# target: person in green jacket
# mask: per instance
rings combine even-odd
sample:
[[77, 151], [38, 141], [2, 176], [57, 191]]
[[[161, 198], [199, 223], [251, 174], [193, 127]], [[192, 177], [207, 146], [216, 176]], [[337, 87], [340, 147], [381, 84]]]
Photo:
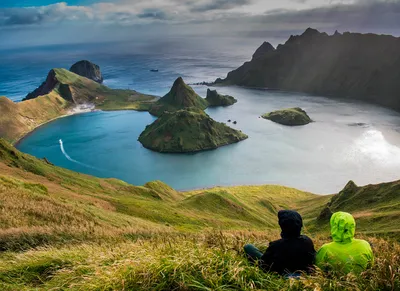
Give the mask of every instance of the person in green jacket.
[[373, 252], [370, 245], [367, 241], [354, 238], [356, 224], [352, 215], [345, 212], [338, 212], [333, 214], [330, 220], [331, 234], [333, 242], [323, 245], [316, 255], [316, 265], [323, 270], [336, 270], [347, 274], [351, 272], [356, 273], [360, 273], [365, 270], [373, 264], [374, 260]]

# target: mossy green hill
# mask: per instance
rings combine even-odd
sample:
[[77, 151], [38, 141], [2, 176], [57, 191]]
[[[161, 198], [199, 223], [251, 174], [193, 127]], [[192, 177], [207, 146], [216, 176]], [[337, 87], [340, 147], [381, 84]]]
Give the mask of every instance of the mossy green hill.
[[267, 119], [280, 124], [290, 126], [297, 126], [309, 124], [312, 120], [304, 110], [300, 108], [287, 108], [289, 109], [284, 109], [275, 111], [262, 115], [262, 118]]
[[174, 83], [170, 91], [163, 97], [150, 107], [149, 112], [153, 115], [157, 116], [161, 116], [165, 111], [173, 112], [181, 109], [190, 108], [195, 108], [200, 110], [204, 110], [209, 106], [206, 100], [198, 95], [190, 86], [186, 85], [182, 78], [180, 76]]
[[217, 122], [209, 117], [204, 111], [194, 108], [182, 110], [171, 112], [166, 112], [153, 123], [144, 130], [138, 138], [144, 147], [156, 151], [166, 153], [184, 153], [201, 151], [213, 149], [226, 145], [239, 142], [247, 138], [247, 136], [241, 132], [231, 128], [222, 123]]
[[[244, 244], [251, 242], [264, 249], [267, 242], [279, 237], [276, 213], [281, 209], [296, 209], [303, 215], [305, 226], [304, 231], [313, 238], [317, 248], [329, 240], [327, 230], [316, 218], [330, 201], [333, 210], [349, 210], [355, 215], [359, 233], [371, 234], [371, 230], [379, 231], [381, 236], [387, 230], [393, 237], [400, 239], [395, 230], [400, 218], [393, 215], [397, 208], [399, 182], [359, 187], [350, 183], [339, 195], [320, 196], [290, 188], [270, 185], [258, 186], [220, 187], [184, 192], [177, 191], [159, 181], [150, 182], [143, 186], [134, 186], [115, 179], [102, 179], [70, 171], [20, 152], [5, 141], [0, 141], [0, 282], [0, 290], [283, 290], [388, 290], [397, 290], [400, 286], [400, 280], [397, 276], [400, 264], [400, 246], [397, 242], [371, 237], [364, 237], [373, 243], [376, 258], [374, 268], [356, 277], [317, 273], [309, 276], [304, 275], [301, 280], [289, 281], [272, 274], [268, 274], [248, 264], [241, 252]], [[380, 223], [385, 212], [392, 225]], [[355, 206], [371, 199], [375, 200], [359, 209]], [[379, 220], [371, 219], [379, 212]]]
[[28, 95], [24, 101], [15, 103], [5, 97], [0, 97], [0, 136], [11, 142], [15, 142], [28, 133], [37, 127], [53, 119], [70, 114], [70, 110], [77, 105], [91, 103], [98, 109], [107, 110], [147, 110], [151, 104], [156, 101], [156, 97], [142, 94], [131, 90], [118, 90], [109, 88], [93, 81], [64, 69], [52, 69], [49, 73], [45, 82], [37, 89]]

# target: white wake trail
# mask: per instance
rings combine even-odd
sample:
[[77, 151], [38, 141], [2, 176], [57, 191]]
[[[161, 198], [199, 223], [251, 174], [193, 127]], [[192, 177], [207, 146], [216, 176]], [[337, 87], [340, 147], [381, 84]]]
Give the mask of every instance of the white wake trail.
[[85, 167], [97, 170], [96, 168], [89, 165], [87, 165], [76, 160], [70, 157], [65, 150], [64, 147], [62, 139], [60, 139], [59, 142], [60, 143], [60, 147], [61, 151], [66, 158], [70, 161], [78, 164]]

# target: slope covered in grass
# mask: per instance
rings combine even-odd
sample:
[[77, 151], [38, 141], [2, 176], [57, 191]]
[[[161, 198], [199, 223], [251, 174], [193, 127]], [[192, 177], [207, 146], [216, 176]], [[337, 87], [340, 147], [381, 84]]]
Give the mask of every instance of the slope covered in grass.
[[157, 116], [161, 116], [165, 111], [173, 112], [181, 109], [190, 108], [194, 108], [200, 110], [205, 110], [208, 106], [208, 102], [204, 99], [199, 96], [190, 86], [186, 85], [182, 78], [180, 77], [176, 79], [170, 91], [163, 97], [150, 107], [149, 112], [153, 115]]
[[[260, 186], [221, 187], [183, 192], [179, 192], [159, 181], [150, 182], [142, 186], [134, 186], [115, 179], [100, 179], [53, 166], [47, 162], [22, 153], [4, 141], [0, 139], [0, 290], [372, 290], [397, 290], [400, 286], [400, 245], [394, 241], [363, 236], [373, 243], [376, 260], [374, 267], [357, 277], [318, 273], [292, 281], [262, 272], [259, 268], [249, 265], [241, 250], [246, 243], [254, 243], [263, 250], [270, 241], [279, 238], [279, 233], [276, 214], [280, 209], [296, 209], [303, 215], [305, 223], [304, 231], [314, 239], [317, 248], [329, 240], [328, 232], [315, 221], [318, 215], [329, 201], [335, 196], [319, 196], [287, 187], [270, 185]], [[387, 184], [365, 187], [375, 193], [382, 189], [382, 204], [396, 205], [396, 182]], [[357, 209], [353, 208], [359, 228], [359, 234], [375, 227], [373, 220], [368, 226], [363, 223], [363, 217], [357, 217]], [[376, 224], [382, 231], [391, 228]]]
[[28, 95], [24, 101], [16, 103], [4, 97], [0, 97], [0, 136], [13, 143], [37, 127], [53, 119], [66, 115], [71, 114], [70, 110], [76, 105], [89, 103], [95, 105], [96, 108], [104, 110], [147, 110], [151, 104], [157, 99], [153, 96], [146, 95], [130, 90], [119, 90], [111, 89], [86, 78], [82, 77], [64, 69], [53, 69], [49, 73], [45, 82], [37, 89]]
[[166, 112], [142, 132], [138, 139], [144, 147], [156, 151], [166, 153], [184, 153], [201, 151], [213, 149], [226, 145], [239, 142], [249, 137], [238, 130], [236, 130], [214, 120], [203, 111], [195, 108], [170, 112]]

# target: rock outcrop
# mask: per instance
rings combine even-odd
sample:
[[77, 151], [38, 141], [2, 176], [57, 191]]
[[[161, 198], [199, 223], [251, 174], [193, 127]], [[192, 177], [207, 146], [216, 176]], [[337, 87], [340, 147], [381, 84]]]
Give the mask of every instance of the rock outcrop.
[[241, 132], [231, 128], [222, 123], [216, 122], [203, 111], [195, 108], [188, 108], [188, 109], [171, 112], [166, 112], [152, 124], [148, 126], [140, 135], [139, 140], [143, 146], [151, 150], [164, 153], [184, 153], [195, 152], [214, 149], [226, 145], [239, 142], [247, 138], [247, 136]]
[[382, 105], [400, 111], [400, 38], [386, 35], [364, 34], [346, 32], [342, 34], [336, 33], [330, 36], [325, 33], [321, 33], [314, 29], [309, 28], [300, 36], [291, 36], [287, 42], [272, 50], [267, 44], [263, 44], [257, 51], [250, 62], [244, 64], [239, 68], [229, 73], [225, 80], [217, 79], [214, 84], [223, 85], [236, 85], [249, 87], [278, 89], [290, 91], [301, 92], [317, 95], [361, 100]]
[[208, 103], [210, 107], [223, 106], [229, 106], [234, 104], [238, 101], [233, 97], [228, 95], [224, 95], [218, 94], [219, 93], [215, 90], [213, 90], [207, 89], [207, 93], [206, 100]]
[[182, 78], [180, 76], [174, 83], [171, 89], [167, 94], [152, 105], [149, 111], [152, 115], [158, 116], [162, 115], [166, 111], [173, 112], [181, 109], [190, 108], [196, 108], [202, 110], [207, 109], [208, 105], [207, 101], [199, 96], [190, 86], [186, 85]]
[[312, 120], [304, 110], [300, 108], [290, 108], [288, 109], [284, 109], [275, 111], [262, 115], [263, 119], [267, 119], [280, 124], [290, 126], [297, 126], [309, 124]]
[[99, 66], [91, 62], [86, 60], [83, 60], [78, 62], [71, 66], [70, 71], [74, 73], [92, 80], [98, 83], [103, 83], [103, 77]]

